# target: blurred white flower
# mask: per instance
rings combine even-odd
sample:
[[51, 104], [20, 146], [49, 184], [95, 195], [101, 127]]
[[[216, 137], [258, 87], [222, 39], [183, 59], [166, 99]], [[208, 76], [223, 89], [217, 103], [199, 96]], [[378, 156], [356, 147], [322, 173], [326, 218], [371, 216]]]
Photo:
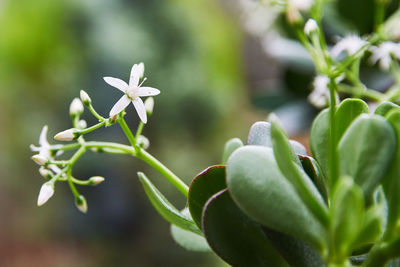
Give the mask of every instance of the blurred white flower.
[[288, 0], [288, 4], [293, 7], [301, 11], [306, 11], [310, 9], [314, 2], [314, 0]]
[[359, 49], [367, 43], [367, 42], [356, 35], [349, 35], [343, 38], [333, 46], [331, 50], [331, 54], [333, 58], [337, 58], [344, 50], [347, 54], [348, 55], [352, 55], [356, 53]]
[[313, 32], [318, 30], [318, 26], [317, 22], [313, 19], [309, 19], [306, 23], [304, 29], [304, 31], [306, 35], [310, 35]]
[[330, 81], [328, 76], [324, 75], [319, 75], [317, 76], [316, 76], [313, 82], [313, 89], [312, 93], [308, 96], [308, 100], [315, 106], [319, 108], [326, 106], [330, 98], [330, 94], [328, 86], [329, 82]]
[[[31, 151], [37, 152], [39, 153], [31, 158], [38, 164], [42, 162], [46, 159], [46, 162], [53, 159], [53, 156], [51, 150], [51, 145], [47, 142], [47, 136], [48, 128], [46, 124], [42, 129], [42, 130], [39, 137], [39, 147], [35, 146], [32, 143], [30, 146]], [[51, 170], [55, 173], [57, 174], [61, 171], [59, 167], [51, 164], [46, 167]], [[62, 151], [61, 150], [57, 152], [56, 156], [60, 155], [64, 152]], [[54, 149], [57, 146], [53, 146]]]
[[44, 204], [53, 196], [54, 192], [54, 184], [51, 182], [47, 182], [43, 184], [40, 190], [38, 198], [37, 203], [38, 206], [42, 206]]
[[390, 66], [391, 60], [392, 62], [393, 58], [397, 59], [400, 59], [400, 45], [399, 43], [391, 42], [384, 42], [377, 47], [373, 47], [369, 50], [373, 53], [369, 61], [373, 64], [377, 63], [379, 60], [379, 65], [381, 69], [386, 70], [388, 70]]
[[124, 94], [113, 107], [110, 112], [108, 116], [112, 117], [118, 114], [128, 106], [132, 102], [142, 122], [145, 123], [147, 122], [147, 118], [146, 111], [143, 101], [140, 97], [153, 96], [157, 95], [161, 92], [158, 89], [150, 87], [140, 87], [146, 79], [144, 79], [140, 85], [139, 82], [140, 78], [143, 77], [144, 69], [144, 63], [139, 64], [134, 64], [131, 70], [129, 85], [121, 79], [109, 77], [104, 77], [105, 82], [123, 92]]

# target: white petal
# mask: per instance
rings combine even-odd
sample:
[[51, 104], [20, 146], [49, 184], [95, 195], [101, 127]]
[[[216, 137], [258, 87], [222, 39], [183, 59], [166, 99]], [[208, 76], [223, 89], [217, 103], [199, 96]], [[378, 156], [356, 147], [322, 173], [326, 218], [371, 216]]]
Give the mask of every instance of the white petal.
[[139, 97], [152, 96], [154, 96], [160, 94], [160, 91], [158, 89], [150, 87], [140, 87], [139, 90]]
[[124, 96], [120, 98], [116, 104], [114, 105], [109, 114], [110, 117], [114, 117], [113, 116], [118, 114], [129, 105], [130, 101], [126, 95], [124, 95]]
[[46, 124], [42, 129], [41, 134], [40, 132], [39, 143], [40, 146], [44, 146], [49, 145], [49, 144], [47, 140], [47, 135], [48, 127]]
[[120, 90], [125, 93], [128, 87], [128, 84], [122, 80], [117, 78], [109, 77], [103, 77], [104, 81], [110, 85]]
[[143, 75], [144, 68], [142, 69], [138, 64], [134, 64], [131, 70], [129, 84], [131, 86], [137, 87], [139, 83], [139, 78], [140, 80], [141, 75]]
[[44, 204], [53, 196], [54, 192], [54, 185], [51, 183], [47, 182], [43, 184], [40, 190], [39, 197], [38, 195], [37, 205], [40, 206]]
[[143, 123], [147, 123], [147, 116], [145, 107], [143, 102], [140, 98], [136, 98], [136, 99], [132, 101], [133, 104], [139, 116], [139, 117]]

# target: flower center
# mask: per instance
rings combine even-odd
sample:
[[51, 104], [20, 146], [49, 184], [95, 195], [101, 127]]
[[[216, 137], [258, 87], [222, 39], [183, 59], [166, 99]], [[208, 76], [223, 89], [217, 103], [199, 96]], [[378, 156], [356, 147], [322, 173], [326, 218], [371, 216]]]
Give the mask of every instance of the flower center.
[[129, 98], [132, 100], [133, 100], [138, 97], [139, 97], [138, 93], [139, 93], [138, 87], [129, 87], [126, 92], [126, 94], [128, 97]]

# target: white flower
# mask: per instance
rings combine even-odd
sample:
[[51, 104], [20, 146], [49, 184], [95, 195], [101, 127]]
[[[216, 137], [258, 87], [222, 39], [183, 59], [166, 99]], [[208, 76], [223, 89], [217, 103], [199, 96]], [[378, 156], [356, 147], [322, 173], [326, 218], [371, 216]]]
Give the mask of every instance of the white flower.
[[71, 128], [58, 133], [54, 136], [54, 139], [60, 141], [71, 141], [77, 138], [76, 130], [73, 128]]
[[51, 182], [47, 182], [43, 184], [40, 190], [39, 196], [38, 197], [37, 204], [38, 206], [42, 206], [44, 204], [53, 196], [54, 192], [54, 184]]
[[140, 85], [139, 82], [140, 78], [143, 77], [144, 69], [143, 63], [133, 65], [130, 76], [129, 85], [121, 79], [109, 77], [104, 77], [105, 82], [114, 87], [122, 91], [124, 94], [113, 107], [110, 112], [108, 116], [112, 117], [118, 114], [128, 106], [132, 102], [142, 122], [145, 123], [147, 122], [147, 118], [146, 111], [143, 101], [140, 97], [153, 96], [157, 95], [161, 92], [158, 89], [150, 87], [141, 87], [142, 83], [146, 80], [145, 78]]
[[330, 98], [330, 94], [329, 90], [328, 85], [330, 81], [328, 76], [324, 75], [320, 75], [316, 76], [313, 82], [313, 86], [314, 88], [312, 92], [308, 97], [308, 99], [311, 103], [317, 107], [321, 108], [325, 106], [328, 102]]
[[[42, 165], [48, 161], [46, 160], [52, 160], [53, 156], [51, 150], [51, 145], [48, 143], [47, 138], [47, 134], [48, 128], [46, 124], [42, 129], [39, 139], [39, 147], [33, 146], [35, 145], [30, 145], [30, 149], [35, 152], [39, 153], [31, 158], [37, 163]], [[50, 164], [50, 165], [46, 166], [55, 173], [59, 173], [61, 170], [55, 165]], [[62, 151], [58, 151], [56, 155], [60, 155], [64, 152]], [[55, 147], [57, 146], [53, 146], [53, 148]]]
[[302, 11], [306, 11], [310, 9], [314, 2], [313, 0], [288, 0], [288, 4], [294, 7], [298, 10]]
[[343, 51], [347, 52], [348, 55], [352, 55], [356, 53], [360, 48], [364, 46], [367, 42], [356, 35], [348, 35], [340, 40], [339, 42], [335, 44], [331, 50], [331, 53], [332, 57], [337, 58]]
[[385, 42], [376, 47], [374, 47], [370, 49], [373, 54], [372, 55], [370, 59], [370, 61], [373, 65], [379, 61], [379, 65], [381, 69], [386, 70], [388, 70], [393, 57], [396, 59], [400, 59], [400, 45], [399, 43], [389, 42]]
[[304, 29], [304, 31], [306, 35], [310, 35], [313, 32], [318, 30], [318, 26], [317, 22], [313, 19], [309, 19], [306, 23]]

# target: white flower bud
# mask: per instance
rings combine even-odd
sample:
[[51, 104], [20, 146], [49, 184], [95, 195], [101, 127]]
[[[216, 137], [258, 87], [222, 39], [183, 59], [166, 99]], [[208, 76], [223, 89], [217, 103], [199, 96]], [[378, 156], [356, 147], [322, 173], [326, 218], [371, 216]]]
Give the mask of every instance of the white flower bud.
[[77, 128], [81, 129], [85, 129], [87, 126], [87, 124], [85, 120], [79, 120], [77, 126]]
[[97, 185], [101, 183], [105, 180], [105, 178], [100, 176], [96, 176], [92, 177], [89, 179], [91, 183], [91, 185]]
[[37, 204], [38, 206], [42, 206], [44, 204], [53, 196], [54, 192], [54, 184], [51, 182], [47, 182], [43, 184], [40, 190], [39, 196], [38, 197]]
[[144, 104], [145, 108], [147, 114], [150, 115], [153, 113], [154, 105], [154, 99], [153, 97], [149, 97], [145, 100]]
[[147, 137], [146, 137], [142, 135], [140, 135], [137, 139], [137, 141], [138, 145], [144, 149], [148, 149], [148, 148], [150, 144], [150, 143]]
[[76, 130], [72, 128], [61, 132], [60, 132], [54, 136], [54, 139], [60, 141], [69, 141], [73, 140], [77, 137]]
[[313, 19], [309, 19], [306, 23], [304, 29], [305, 34], [308, 35], [309, 35], [314, 32], [318, 31], [318, 26], [317, 22]]
[[45, 165], [48, 161], [48, 158], [45, 157], [41, 155], [37, 154], [38, 155], [35, 155], [31, 157], [34, 162], [41, 166]]
[[81, 100], [84, 105], [89, 105], [91, 103], [91, 99], [87, 93], [83, 90], [80, 91], [80, 96]]
[[47, 169], [44, 167], [40, 167], [39, 169], [39, 173], [40, 173], [42, 177], [49, 179], [51, 178], [52, 174], [52, 172], [48, 169]]
[[144, 63], [142, 62], [138, 64], [138, 70], [139, 78], [142, 79], [144, 75]]
[[70, 115], [73, 116], [79, 115], [83, 113], [84, 108], [82, 103], [80, 99], [75, 97], [71, 103], [70, 108]]
[[84, 196], [82, 195], [79, 196], [79, 197], [75, 199], [75, 204], [76, 206], [81, 212], [86, 213], [88, 209], [87, 202]]

